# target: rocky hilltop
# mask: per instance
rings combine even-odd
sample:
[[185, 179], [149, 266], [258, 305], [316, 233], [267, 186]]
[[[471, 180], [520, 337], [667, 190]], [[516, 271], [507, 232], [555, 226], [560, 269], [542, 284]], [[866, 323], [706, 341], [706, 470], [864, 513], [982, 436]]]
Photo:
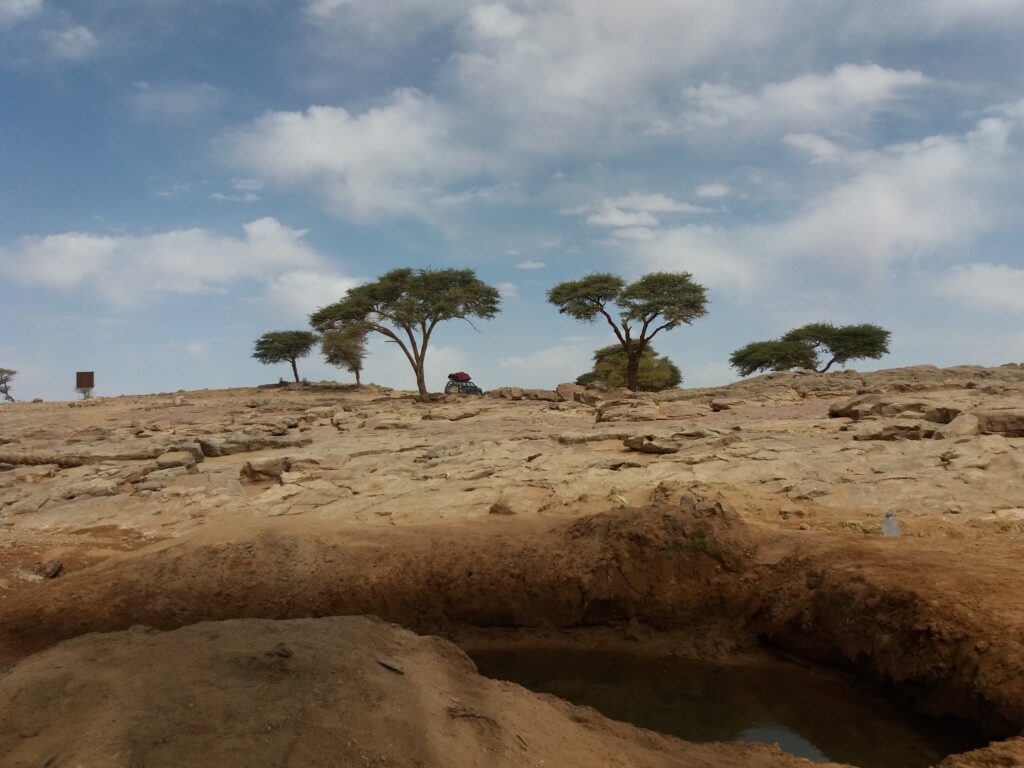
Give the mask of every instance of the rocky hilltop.
[[[922, 366], [870, 373], [775, 373], [719, 388], [643, 393], [563, 385], [551, 391], [505, 387], [476, 398], [445, 396], [427, 405], [402, 392], [322, 384], [11, 405], [0, 408], [0, 663], [11, 665], [1, 684], [0, 726], [0, 764], [37, 766], [54, 755], [112, 765], [174, 765], [207, 749], [199, 736], [174, 750], [152, 728], [158, 702], [143, 696], [131, 722], [160, 748], [128, 741], [125, 729], [81, 713], [98, 711], [96, 685], [117, 687], [144, 665], [155, 679], [173, 672], [146, 659], [222, 654], [257, 648], [221, 674], [238, 697], [201, 716], [218, 719], [244, 705], [245, 680], [280, 680], [286, 701], [301, 701], [310, 684], [286, 671], [312, 658], [380, 709], [372, 709], [406, 739], [391, 751], [370, 735], [372, 719], [344, 724], [315, 718], [317, 733], [346, 733], [366, 765], [789, 765], [797, 762], [769, 748], [689, 745], [622, 725], [475, 675], [456, 650], [383, 625], [313, 617], [369, 614], [467, 646], [511, 633], [522, 640], [569, 636], [704, 657], [750, 652], [765, 642], [800, 657], [842, 666], [899, 694], [922, 713], [971, 719], [1002, 739], [1024, 729], [1024, 569], [1018, 556], [1024, 533], [1024, 368], [1009, 364], [998, 368]], [[381, 645], [414, 655], [429, 673], [408, 690], [394, 688], [393, 670], [347, 678], [348, 657]], [[415, 700], [436, 729], [459, 736], [451, 762], [397, 708]], [[1013, 739], [976, 754], [949, 758], [949, 765], [1010, 765], [1024, 753]], [[337, 622], [323, 631], [347, 639], [344, 651], [327, 640], [303, 647], [311, 627], [272, 619]], [[315, 739], [272, 764], [330, 765]], [[271, 716], [285, 746], [301, 731], [283, 710]], [[187, 702], [169, 694], [163, 713], [185, 730]], [[898, 542], [882, 540], [879, 524], [892, 509], [904, 534]], [[123, 651], [86, 675], [86, 661], [115, 647]], [[75, 670], [62, 695], [53, 694], [56, 668]], [[85, 733], [102, 734], [119, 745], [116, 759]], [[123, 634], [73, 639], [94, 630]], [[166, 633], [126, 631], [143, 624]]]

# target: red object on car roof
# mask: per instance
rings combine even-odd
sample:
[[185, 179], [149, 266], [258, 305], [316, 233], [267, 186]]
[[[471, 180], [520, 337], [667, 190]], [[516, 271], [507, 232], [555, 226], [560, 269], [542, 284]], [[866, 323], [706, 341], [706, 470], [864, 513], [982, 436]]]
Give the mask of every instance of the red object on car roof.
[[448, 375], [449, 380], [461, 382], [467, 382], [471, 380], [471, 376], [465, 372], [455, 372]]

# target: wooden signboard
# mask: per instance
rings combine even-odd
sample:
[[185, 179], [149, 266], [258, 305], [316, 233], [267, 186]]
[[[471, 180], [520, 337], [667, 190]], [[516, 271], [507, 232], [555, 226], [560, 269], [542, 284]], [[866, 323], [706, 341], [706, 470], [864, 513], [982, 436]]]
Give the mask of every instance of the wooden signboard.
[[76, 389], [93, 389], [95, 385], [94, 382], [95, 377], [94, 372], [76, 372]]

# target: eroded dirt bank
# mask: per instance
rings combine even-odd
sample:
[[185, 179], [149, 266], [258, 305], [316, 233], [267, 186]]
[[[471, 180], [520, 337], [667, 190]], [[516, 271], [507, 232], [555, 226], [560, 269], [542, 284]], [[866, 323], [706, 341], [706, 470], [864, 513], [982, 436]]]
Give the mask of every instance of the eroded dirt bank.
[[23, 663], [0, 680], [0, 752], [5, 768], [87, 765], [102, 768], [217, 766], [221, 768], [390, 766], [400, 768], [523, 766], [691, 768], [758, 766], [788, 768], [808, 764], [767, 746], [689, 743], [608, 720], [593, 711], [478, 676], [472, 663], [457, 648], [439, 638], [423, 637], [366, 617], [288, 621], [237, 620], [198, 624], [164, 634], [140, 629], [109, 635], [89, 635], [62, 644]]
[[[422, 404], [394, 392], [329, 386], [201, 392], [0, 407], [0, 685], [41, 686], [46, 695], [17, 694], [21, 703], [36, 701], [38, 733], [58, 734], [57, 706], [113, 710], [110, 698], [92, 699], [76, 649], [84, 649], [110, 695], [129, 697], [120, 679], [171, 680], [199, 641], [189, 633], [78, 636], [144, 625], [171, 630], [196, 622], [370, 614], [463, 643], [564, 642], [706, 658], [746, 652], [762, 646], [844, 667], [926, 713], [970, 718], [996, 736], [1013, 736], [1024, 728], [1024, 566], [1019, 555], [1024, 534], [1024, 368], [1010, 364], [996, 369], [925, 366], [866, 374], [773, 374], [723, 388], [642, 395], [565, 386], [553, 391], [506, 388], [487, 398]], [[603, 745], [575, 756], [542, 739], [532, 759], [571, 765], [666, 764], [647, 753], [650, 735], [565, 709]], [[1024, 743], [1014, 739], [949, 760], [948, 766], [1024, 766]], [[205, 670], [224, 695], [280, 683], [277, 666], [256, 665], [245, 687], [232, 670]], [[365, 764], [415, 765], [426, 736], [410, 723], [398, 751]], [[139, 698], [138, 728], [152, 715], [193, 722], [157, 698]], [[204, 653], [229, 661], [238, 636], [211, 632]], [[286, 709], [307, 711], [302, 676], [281, 691]], [[893, 508], [904, 532], [899, 542], [881, 539], [878, 521]], [[239, 631], [257, 648], [277, 631], [264, 620]], [[543, 700], [518, 688], [504, 707], [537, 708]], [[694, 764], [728, 765], [718, 753], [680, 751]], [[790, 759], [755, 750], [749, 766], [790, 765]], [[410, 687], [393, 703], [415, 713], [424, 699]], [[482, 765], [478, 740], [453, 764]], [[111, 765], [141, 764], [135, 741]], [[325, 645], [307, 650], [317, 658], [342, 652]], [[39, 745], [32, 726], [19, 732], [22, 742]], [[132, 650], [101, 672], [122, 643]], [[355, 631], [352, 644], [368, 644], [376, 635]], [[491, 683], [465, 678], [468, 687], [482, 693]], [[8, 708], [0, 719], [26, 715]]]
[[761, 640], [808, 657], [846, 666], [892, 689], [925, 713], [969, 718], [998, 736], [1012, 735], [1024, 727], [1024, 643], [1017, 592], [1024, 583], [1024, 567], [1013, 552], [966, 552], [959, 548], [912, 542], [822, 540], [748, 524], [726, 503], [686, 501], [681, 507], [616, 511], [577, 519], [489, 519], [458, 524], [371, 529], [287, 518], [224, 534], [212, 528], [179, 544], [157, 546], [33, 588], [7, 601], [0, 625], [3, 656], [9, 661], [86, 632], [121, 630], [136, 624], [168, 629], [200, 621], [244, 617], [283, 618], [370, 614], [422, 631], [451, 635], [477, 628], [564, 629], [619, 626], [641, 640], [645, 633], [673, 631], [680, 649], [700, 656], [751, 647]]

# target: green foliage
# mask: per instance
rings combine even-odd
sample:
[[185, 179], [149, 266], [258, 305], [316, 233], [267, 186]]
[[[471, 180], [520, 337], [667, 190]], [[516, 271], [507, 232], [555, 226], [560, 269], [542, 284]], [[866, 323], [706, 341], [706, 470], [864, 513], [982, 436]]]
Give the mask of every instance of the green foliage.
[[[744, 377], [758, 371], [780, 371], [795, 368], [806, 368], [826, 373], [834, 363], [845, 364], [850, 360], [867, 358], [878, 359], [889, 352], [890, 332], [874, 324], [862, 324], [837, 327], [829, 323], [812, 323], [790, 331], [777, 340], [751, 343], [734, 352], [730, 358], [730, 363]], [[821, 357], [827, 358], [825, 365], [821, 366]]]
[[[637, 389], [641, 391], [657, 391], [677, 387], [682, 383], [682, 375], [678, 367], [666, 357], [658, 357], [653, 347], [647, 346], [641, 354], [637, 375]], [[576, 384], [585, 385], [599, 380], [613, 387], [625, 387], [628, 362], [627, 352], [619, 345], [612, 345], [598, 350], [594, 353], [594, 368], [577, 379]]]
[[813, 348], [802, 342], [774, 340], [772, 341], [753, 342], [731, 353], [730, 364], [743, 376], [748, 376], [757, 371], [779, 371], [797, 368], [816, 368], [817, 361]]
[[360, 377], [366, 352], [365, 346], [366, 338], [366, 331], [357, 325], [333, 330], [326, 331], [321, 338], [321, 349], [326, 361], [330, 364], [344, 369], [355, 375], [357, 385], [361, 385]]
[[421, 399], [429, 402], [429, 393], [426, 388], [424, 366], [427, 347], [438, 323], [452, 319], [493, 318], [500, 309], [500, 298], [497, 290], [479, 280], [472, 270], [444, 269], [439, 270], [400, 268], [388, 272], [376, 281], [350, 289], [344, 298], [313, 313], [310, 319], [312, 326], [321, 332], [356, 326], [381, 334], [400, 347], [415, 371]]
[[548, 301], [557, 307], [560, 312], [588, 324], [602, 316], [612, 329], [627, 359], [625, 385], [633, 391], [639, 388], [638, 376], [642, 355], [652, 339], [663, 330], [671, 330], [707, 314], [706, 289], [685, 272], [659, 272], [647, 274], [629, 285], [618, 275], [601, 273], [559, 283], [548, 291]]
[[0, 392], [6, 401], [14, 402], [13, 398], [9, 393], [11, 382], [17, 373], [14, 369], [0, 368]]
[[255, 342], [255, 349], [252, 356], [260, 362], [266, 364], [273, 364], [287, 361], [291, 364], [296, 383], [299, 379], [296, 362], [298, 358], [307, 356], [319, 338], [317, 334], [307, 331], [293, 330], [268, 332]]

